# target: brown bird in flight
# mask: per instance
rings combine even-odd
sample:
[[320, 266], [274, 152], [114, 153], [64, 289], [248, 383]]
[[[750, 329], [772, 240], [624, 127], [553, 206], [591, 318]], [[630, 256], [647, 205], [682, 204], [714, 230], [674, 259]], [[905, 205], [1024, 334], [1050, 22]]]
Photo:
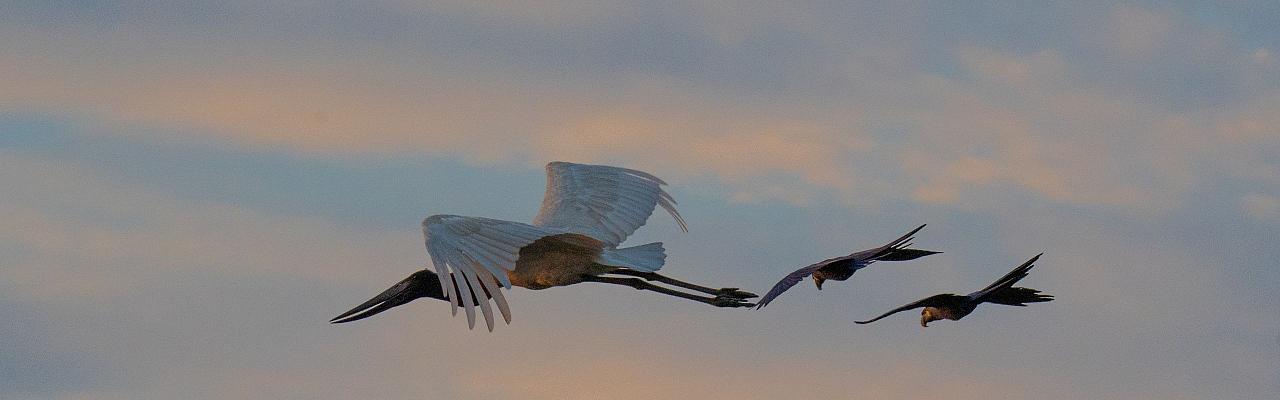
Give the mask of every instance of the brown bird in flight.
[[825, 280], [845, 281], [858, 270], [864, 268], [877, 261], [904, 261], [911, 260], [940, 252], [907, 248], [915, 233], [926, 226], [922, 225], [899, 238], [883, 246], [825, 260], [794, 271], [786, 276], [773, 286], [771, 290], [758, 302], [756, 309], [762, 308], [784, 292], [808, 276], [812, 276], [815, 284], [820, 291]]
[[1042, 294], [1039, 290], [1020, 287], [1012, 287], [1013, 284], [1026, 277], [1042, 253], [1032, 258], [983, 289], [964, 296], [953, 294], [941, 294], [922, 299], [894, 309], [870, 320], [854, 322], [858, 324], [867, 324], [899, 312], [923, 307], [920, 325], [926, 327], [929, 322], [943, 319], [958, 320], [969, 314], [983, 302], [1021, 307], [1029, 303], [1053, 301], [1053, 295]]

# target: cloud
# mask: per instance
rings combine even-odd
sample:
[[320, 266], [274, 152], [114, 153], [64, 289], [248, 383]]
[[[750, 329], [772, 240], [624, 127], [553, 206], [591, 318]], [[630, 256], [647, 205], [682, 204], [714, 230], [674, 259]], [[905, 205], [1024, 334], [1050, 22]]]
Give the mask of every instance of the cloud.
[[[506, 157], [511, 150], [482, 144], [500, 141], [537, 120], [536, 113], [545, 107], [521, 107], [531, 98], [512, 97], [502, 85], [459, 87], [446, 79], [434, 78], [429, 70], [412, 72], [376, 65], [370, 59], [358, 64], [339, 60], [298, 70], [282, 58], [225, 60], [216, 55], [186, 54], [177, 59], [145, 50], [105, 62], [124, 64], [117, 68], [92, 68], [71, 62], [85, 49], [69, 43], [53, 63], [34, 61], [14, 55], [4, 63], [17, 66], [0, 102], [15, 108], [85, 115], [116, 124], [138, 124], [190, 129], [243, 145], [327, 154], [468, 151], [480, 157]], [[494, 107], [497, 99], [505, 99], [506, 106]]]
[[1280, 185], [1280, 163], [1271, 155], [1280, 150], [1280, 119], [1273, 111], [1280, 103], [1280, 89], [1273, 89], [1259, 94], [1250, 101], [1229, 108], [1222, 112], [1210, 129], [1217, 141], [1211, 148], [1216, 148], [1222, 154], [1230, 154], [1230, 157], [1223, 157], [1216, 166], [1221, 169], [1226, 176], [1259, 185], [1274, 186]]
[[[680, 169], [704, 171], [701, 175], [725, 179], [740, 188], [741, 198], [780, 197], [799, 202], [810, 197], [813, 190], [803, 185], [848, 192], [855, 178], [844, 168], [846, 152], [868, 149], [870, 139], [846, 127], [811, 121], [755, 105], [739, 105], [683, 89], [667, 81], [638, 77], [597, 83], [611, 90], [602, 92], [578, 86], [561, 87], [480, 72], [481, 82], [461, 78], [455, 66], [431, 62], [417, 67], [404, 60], [331, 59], [300, 71], [288, 66], [297, 61], [287, 54], [240, 60], [215, 59], [199, 54], [186, 54], [179, 60], [144, 49], [108, 61], [123, 67], [115, 69], [88, 68], [69, 61], [90, 50], [67, 42], [48, 47], [64, 49], [49, 57], [32, 60], [15, 56], [3, 62], [13, 67], [0, 101], [16, 109], [83, 115], [117, 126], [164, 126], [163, 135], [196, 135], [227, 141], [248, 148], [266, 148], [325, 156], [405, 154], [459, 154], [479, 162], [528, 162], [535, 165], [553, 159], [629, 162], [675, 175]], [[802, 183], [783, 189], [752, 189], [743, 181], [767, 175], [802, 178]], [[152, 134], [133, 133], [148, 140], [174, 140]]]
[[1108, 50], [1118, 57], [1139, 59], [1151, 56], [1168, 43], [1173, 32], [1177, 27], [1177, 19], [1165, 12], [1127, 5], [1121, 5], [1115, 7], [1107, 17], [1103, 34], [1102, 42], [1108, 46]]
[[[39, 315], [51, 325], [48, 348], [86, 361], [71, 370], [90, 377], [48, 397], [85, 398], [371, 397], [560, 398], [609, 392], [621, 398], [688, 396], [747, 398], [865, 396], [902, 399], [942, 395], [977, 400], [993, 395], [1068, 399], [1100, 397], [1195, 398], [1194, 386], [1231, 397], [1248, 391], [1225, 381], [1168, 383], [1165, 377], [1199, 374], [1196, 365], [1218, 368], [1239, 379], [1267, 379], [1266, 351], [1251, 347], [1253, 337], [1274, 331], [1274, 320], [1252, 321], [1255, 310], [1234, 308], [1248, 291], [1222, 296], [1226, 279], [1204, 266], [1221, 257], [1158, 241], [1159, 232], [1130, 236], [1092, 218], [1025, 205], [1010, 207], [996, 238], [975, 239], [975, 243], [1001, 243], [976, 256], [1000, 262], [953, 268], [882, 269], [815, 298], [812, 289], [796, 298], [862, 313], [905, 299], [903, 294], [980, 287], [1030, 251], [1047, 251], [1044, 263], [1026, 284], [1060, 296], [1056, 302], [1026, 309], [988, 308], [963, 321], [903, 335], [902, 319], [864, 328], [808, 305], [793, 313], [730, 313], [614, 288], [580, 287], [542, 291], [517, 290], [517, 322], [494, 333], [466, 331], [445, 304], [420, 301], [353, 326], [325, 326], [325, 318], [385, 286], [423, 258], [416, 233], [360, 229], [317, 219], [264, 214], [217, 202], [185, 201], [91, 167], [7, 152], [0, 160], [0, 181], [10, 188], [0, 199], [0, 214], [18, 226], [0, 232], [0, 241], [28, 251], [0, 272], [6, 296], [38, 305]], [[777, 268], [758, 263], [779, 247], [741, 247], [740, 237], [774, 238], [775, 226], [742, 223], [737, 234], [719, 237], [702, 257], [683, 256], [678, 270], [713, 271], [711, 263], [731, 262], [738, 273], [765, 276]], [[1244, 336], [1205, 343], [1200, 336], [1213, 334], [1219, 323]], [[986, 169], [978, 162], [956, 173], [980, 181]], [[929, 241], [947, 240], [945, 223]], [[788, 331], [760, 331], [760, 326], [789, 326]], [[850, 291], [868, 301], [849, 305]], [[954, 233], [972, 233], [966, 226], [953, 226]], [[671, 336], [672, 325], [690, 328]], [[989, 329], [1008, 324], [1019, 326], [1013, 330]], [[852, 219], [824, 214], [821, 219]], [[837, 222], [831, 231], [848, 231]]]
[[[1127, 234], [1096, 217], [1036, 204], [1006, 204], [995, 237], [955, 240], [954, 236], [983, 236], [964, 224], [931, 225], [928, 247], [989, 249], [908, 269], [879, 269], [840, 288], [796, 293], [794, 313], [729, 313], [608, 287], [580, 287], [542, 291], [516, 290], [516, 322], [493, 333], [467, 331], [444, 304], [420, 301], [357, 326], [325, 326], [326, 318], [375, 292], [424, 260], [417, 232], [353, 227], [321, 219], [263, 213], [228, 204], [179, 198], [92, 166], [8, 152], [0, 160], [0, 181], [13, 190], [0, 193], [0, 215], [14, 224], [0, 232], [0, 242], [24, 251], [8, 254], [0, 277], [7, 297], [35, 305], [51, 330], [44, 348], [85, 362], [47, 367], [54, 376], [87, 376], [50, 397], [106, 398], [332, 397], [564, 398], [568, 393], [616, 392], [620, 398], [691, 396], [752, 398], [831, 397], [854, 393], [880, 398], [914, 398], [944, 394], [963, 399], [1001, 395], [1070, 399], [1120, 393], [1125, 397], [1194, 398], [1193, 385], [1233, 396], [1247, 391], [1220, 381], [1169, 384], [1160, 377], [1201, 373], [1178, 360], [1191, 359], [1243, 379], [1267, 379], [1266, 351], [1240, 352], [1274, 329], [1274, 321], [1251, 319], [1255, 310], [1235, 307], [1253, 294], [1239, 288], [1222, 297], [1231, 279], [1206, 266], [1222, 258], [1218, 250], [1187, 252], [1190, 247], [1161, 241], [1162, 233]], [[904, 336], [901, 323], [913, 324], [911, 316], [859, 329], [858, 340], [848, 340], [850, 321], [819, 310], [837, 306], [859, 316], [928, 293], [980, 287], [1022, 258], [1040, 250], [1049, 253], [1027, 284], [1059, 296], [1059, 301], [1026, 309], [986, 308], [963, 321]], [[812, 257], [776, 247], [779, 231], [814, 237], [813, 226], [788, 227], [708, 220], [707, 227], [731, 226], [736, 234], [672, 242], [675, 272], [726, 270], [766, 282], [778, 272], [774, 253], [790, 253], [780, 261]], [[823, 242], [842, 249], [857, 213], [814, 215]], [[978, 182], [988, 178], [989, 167], [976, 160], [963, 162], [953, 175]], [[1215, 326], [1229, 326], [1243, 337], [1204, 344], [1199, 337], [1215, 333]], [[1094, 384], [1059, 383], [1059, 376], [1071, 376]], [[1012, 376], [1004, 369], [1009, 362], [1025, 366]], [[794, 330], [758, 331], [760, 326], [791, 326]], [[804, 218], [778, 217], [795, 225], [809, 224]], [[691, 327], [677, 336], [670, 335], [670, 326]], [[1206, 350], [1233, 355], [1227, 358], [1205, 355]], [[849, 294], [868, 301], [849, 305]], [[540, 368], [530, 371], [527, 360], [537, 360]], [[1008, 323], [1020, 329], [990, 330]], [[885, 220], [905, 217], [890, 211]]]
[[[616, 399], [705, 398], [762, 399], [785, 397], [821, 398], [846, 396], [853, 393], [883, 399], [911, 399], [943, 395], [959, 399], [985, 399], [993, 392], [1014, 396], [1036, 392], [1027, 383], [986, 374], [980, 369], [959, 372], [956, 365], [930, 365], [923, 363], [890, 362], [874, 365], [830, 365], [826, 368], [814, 369], [812, 363], [799, 361], [772, 361], [766, 365], [750, 366], [742, 364], [748, 360], [721, 359], [698, 362], [666, 352], [652, 353], [621, 347], [615, 351], [569, 358], [557, 358], [535, 370], [515, 365], [501, 365], [487, 373], [474, 375], [470, 378], [473, 394], [478, 398], [533, 398], [584, 399], [598, 398], [603, 392]], [[791, 374], [786, 371], [813, 371], [813, 374]], [[974, 381], [983, 381], [981, 387], [966, 383]]]
[[269, 215], [223, 204], [192, 204], [154, 192], [143, 185], [118, 180], [83, 169], [16, 153], [1, 154], [0, 181], [15, 189], [0, 195], [0, 211], [10, 229], [0, 231], [0, 241], [21, 250], [17, 259], [0, 273], [8, 282], [22, 282], [9, 288], [25, 299], [94, 301], [115, 298], [134, 292], [147, 283], [137, 279], [155, 271], [181, 275], [209, 269], [241, 277], [288, 276], [330, 283], [368, 279], [366, 264], [393, 271], [426, 263], [413, 230], [391, 234], [346, 229], [326, 220]]
[[1246, 213], [1255, 218], [1262, 219], [1273, 219], [1280, 216], [1280, 197], [1262, 193], [1250, 193], [1241, 197], [1240, 202], [1241, 207]]
[[[1156, 213], [1180, 205], [1189, 189], [1223, 171], [1274, 170], [1263, 156], [1229, 159], [1214, 134], [1261, 144], [1275, 142], [1266, 112], [1274, 99], [1257, 91], [1276, 86], [1264, 50], [1231, 47], [1231, 39], [1169, 11], [1122, 6], [1106, 10], [1104, 41], [1015, 51], [979, 42], [953, 39], [926, 46], [908, 40], [898, 49], [854, 39], [821, 12], [803, 7], [767, 8], [749, 12], [708, 5], [680, 15], [659, 13], [612, 25], [601, 23], [629, 13], [633, 6], [619, 3], [559, 4], [571, 13], [547, 12], [520, 7], [447, 3], [430, 6], [393, 2], [358, 11], [352, 25], [392, 23], [381, 13], [397, 9], [438, 23], [440, 30], [375, 31], [380, 43], [261, 39], [245, 43], [191, 32], [158, 33], [142, 24], [102, 33], [74, 31], [45, 36], [37, 29], [10, 28], [34, 45], [7, 43], [0, 69], [9, 78], [0, 85], [0, 104], [10, 109], [90, 117], [106, 125], [164, 127], [134, 134], [152, 140], [213, 139], [245, 147], [325, 157], [371, 157], [424, 154], [456, 156], [474, 162], [537, 165], [552, 159], [622, 163], [655, 170], [671, 178], [706, 178], [729, 187], [731, 198], [746, 201], [778, 199], [800, 205], [827, 198], [858, 207], [903, 200], [968, 208], [988, 207], [981, 198], [1028, 195], [1077, 206]], [[670, 24], [666, 37], [651, 29], [635, 33], [669, 40], [671, 58], [645, 56], [643, 67], [600, 67], [615, 58], [606, 49], [631, 46], [622, 33], [648, 19]], [[1226, 116], [1211, 101], [1167, 100], [1200, 90], [1177, 74], [1226, 70], [1207, 85], [1265, 88], [1239, 92], [1220, 88], [1234, 112]], [[439, 41], [487, 38], [464, 50], [408, 46], [416, 35], [439, 35]], [[587, 59], [558, 62], [508, 54], [528, 47]], [[954, 73], [936, 74], [919, 54], [939, 47]], [[1135, 57], [1116, 70], [1092, 55], [1114, 51]], [[769, 49], [784, 45], [802, 52], [794, 61], [778, 64]], [[1169, 40], [1202, 43], [1200, 56], [1167, 49]], [[717, 76], [752, 78], [757, 71], [776, 78], [765, 88]], [[902, 10], [887, 17], [909, 25], [928, 15]], [[600, 34], [598, 43], [563, 39], [567, 32]], [[327, 21], [327, 14], [300, 12], [299, 20]], [[768, 66], [752, 73], [738, 68], [755, 64]], [[1067, 24], [1090, 34], [1092, 24]]]
[[915, 117], [918, 131], [927, 133], [932, 140], [905, 152], [904, 161], [915, 175], [925, 178], [913, 191], [916, 201], [948, 204], [966, 200], [965, 195], [981, 195], [1007, 184], [1061, 203], [1133, 209], [1149, 207], [1168, 208], [1171, 200], [1153, 194], [1183, 191], [1187, 183], [1185, 168], [1162, 164], [1170, 154], [1177, 156], [1186, 149], [1180, 144], [1168, 144], [1154, 139], [1177, 116], [1158, 108], [1143, 106], [1139, 98], [1076, 81], [1081, 72], [1056, 51], [1046, 50], [1022, 56], [973, 47], [961, 49], [958, 54], [972, 80], [938, 80], [929, 109]]
[[832, 127], [799, 120], [760, 114], [741, 115], [732, 110], [718, 110], [703, 103], [694, 114], [679, 106], [645, 112], [626, 109], [583, 117], [548, 131], [547, 135], [539, 140], [535, 152], [545, 159], [568, 159], [586, 162], [614, 162], [640, 166], [659, 172], [664, 176], [680, 176], [682, 171], [694, 171], [728, 182], [735, 191], [733, 197], [743, 200], [758, 198], [780, 198], [796, 203], [808, 202], [812, 187], [826, 188], [842, 193], [851, 193], [857, 185], [857, 177], [849, 172], [847, 158], [850, 153], [865, 152], [871, 147], [870, 139], [849, 132], [844, 137]]
[[[2, 16], [0, 107], [12, 114], [87, 121], [90, 135], [127, 136], [126, 141], [60, 140], [51, 147], [123, 142], [137, 153], [23, 152], [21, 138], [0, 153], [0, 314], [23, 320], [16, 350], [0, 354], [0, 373], [32, 365], [35, 371], [1, 376], [0, 397], [103, 398], [563, 398], [574, 393], [620, 397], [1127, 398], [1256, 398], [1277, 388], [1275, 322], [1274, 270], [1266, 261], [1277, 211], [1280, 91], [1273, 54], [1176, 10], [1125, 6], [1065, 13], [1018, 13], [1015, 25], [898, 5], [838, 10], [800, 6], [725, 7], [718, 4], [666, 7], [603, 2], [559, 2], [552, 8], [449, 2], [436, 6], [388, 2], [333, 10], [278, 3], [226, 3], [196, 11], [111, 5], [89, 11], [51, 8], [29, 19], [28, 4]], [[167, 164], [127, 160], [148, 150], [204, 169], [228, 166], [183, 152], [211, 141], [238, 160], [287, 154], [300, 176], [395, 182], [407, 177], [332, 173], [379, 160], [429, 157], [415, 167], [446, 170], [440, 176], [501, 186], [551, 159], [627, 164], [711, 195], [681, 197], [686, 214], [704, 216], [693, 233], [668, 242], [672, 274], [766, 286], [782, 272], [913, 219], [931, 222], [921, 244], [947, 252], [903, 267], [876, 266], [837, 288], [804, 291], [764, 312], [727, 312], [615, 288], [589, 287], [513, 292], [516, 322], [493, 333], [467, 331], [442, 303], [420, 301], [356, 325], [328, 326], [324, 321], [426, 262], [417, 230], [355, 224], [322, 212], [287, 185], [236, 185], [238, 174], [270, 174], [261, 163], [227, 175], [236, 195], [206, 197], [170, 188], [175, 175], [117, 172]], [[962, 321], [920, 331], [908, 315], [862, 327], [848, 321], [927, 294], [979, 287], [1040, 250], [1047, 254], [1026, 284], [1059, 296], [1055, 302], [1025, 308], [987, 307]], [[245, 204], [246, 191], [279, 200], [288, 211]], [[470, 175], [452, 160], [482, 163], [496, 175]], [[780, 200], [807, 207], [726, 202]], [[358, 186], [398, 194], [396, 183]], [[488, 194], [447, 193], [459, 203]], [[50, 376], [63, 386], [44, 390]], [[30, 363], [45, 353], [56, 361]]]
[[1253, 62], [1260, 65], [1268, 66], [1273, 65], [1276, 61], [1274, 56], [1269, 49], [1265, 48], [1260, 48], [1255, 50], [1250, 57]]

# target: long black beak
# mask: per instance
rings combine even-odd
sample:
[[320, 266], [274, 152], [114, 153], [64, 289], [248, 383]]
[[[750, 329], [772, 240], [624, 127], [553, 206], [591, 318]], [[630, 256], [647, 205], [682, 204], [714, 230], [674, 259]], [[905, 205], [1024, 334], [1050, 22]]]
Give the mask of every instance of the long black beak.
[[413, 274], [367, 301], [330, 320], [331, 323], [344, 323], [363, 319], [404, 304], [421, 297], [444, 298], [438, 277], [432, 271], [424, 270]]

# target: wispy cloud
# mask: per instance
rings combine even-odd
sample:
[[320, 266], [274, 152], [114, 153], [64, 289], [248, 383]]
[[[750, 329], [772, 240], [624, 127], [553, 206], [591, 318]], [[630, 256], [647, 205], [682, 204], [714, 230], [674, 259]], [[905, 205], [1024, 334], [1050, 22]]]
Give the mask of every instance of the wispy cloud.
[[20, 190], [7, 191], [0, 198], [0, 211], [11, 228], [0, 232], [6, 244], [22, 250], [23, 256], [9, 260], [10, 266], [0, 273], [19, 296], [44, 301], [95, 301], [114, 298], [138, 291], [145, 282], [136, 278], [160, 271], [166, 274], [182, 275], [212, 269], [233, 277], [285, 276], [332, 282], [362, 279], [364, 269], [353, 266], [374, 265], [400, 272], [406, 260], [426, 261], [417, 248], [412, 229], [399, 235], [376, 234], [347, 229], [324, 220], [268, 215], [225, 204], [196, 205], [156, 193], [143, 185], [21, 154], [5, 154], [0, 173], [0, 181]]
[[[1276, 340], [1276, 302], [1268, 293], [1280, 280], [1273, 265], [1280, 189], [1280, 71], [1269, 31], [1237, 12], [1164, 5], [968, 4], [964, 7], [863, 4], [553, 2], [549, 4], [391, 1], [364, 4], [294, 2], [21, 4], [0, 16], [0, 118], [77, 121], [71, 127], [0, 124], [0, 201], [0, 314], [39, 328], [13, 335], [20, 350], [0, 353], [0, 397], [73, 398], [531, 398], [777, 397], [1256, 398], [1277, 390]], [[535, 210], [542, 162], [554, 159], [620, 164], [652, 171], [669, 181], [692, 225], [687, 236], [648, 227], [635, 239], [667, 241], [671, 274], [764, 288], [788, 269], [892, 236], [905, 220], [931, 223], [919, 244], [947, 252], [910, 266], [877, 266], [837, 288], [804, 291], [762, 313], [727, 312], [600, 286], [516, 292], [516, 322], [491, 334], [468, 331], [439, 304], [420, 301], [357, 326], [326, 326], [325, 320], [427, 262], [414, 218], [453, 212], [523, 219]], [[935, 293], [975, 289], [1040, 250], [1047, 256], [1026, 284], [1059, 296], [1039, 307], [982, 309], [964, 321], [918, 331], [911, 316], [855, 328], [848, 320]], [[46, 389], [41, 376], [57, 376], [62, 385]], [[47, 352], [57, 360], [31, 362]]]
[[[1044, 49], [1028, 54], [1013, 54], [966, 43], [953, 48], [965, 75], [948, 79], [919, 70], [896, 71], [890, 79], [905, 86], [852, 90], [881, 78], [854, 70], [854, 75], [813, 77], [850, 90], [847, 96], [800, 97], [795, 103], [763, 103], [764, 96], [731, 97], [701, 94], [672, 76], [605, 73], [576, 78], [512, 72], [509, 65], [482, 66], [478, 70], [431, 54], [410, 57], [343, 46], [320, 58], [269, 42], [253, 44], [257, 51], [230, 51], [226, 44], [179, 36], [177, 47], [141, 48], [128, 43], [156, 39], [154, 32], [126, 30], [91, 44], [56, 38], [39, 39], [42, 55], [8, 53], [3, 103], [21, 109], [61, 108], [108, 121], [173, 126], [255, 147], [279, 148], [318, 154], [461, 153], [479, 161], [618, 160], [645, 166], [678, 166], [667, 171], [699, 170], [738, 188], [740, 198], [780, 198], [801, 204], [820, 191], [831, 191], [855, 203], [900, 198], [944, 204], [964, 201], [966, 192], [1010, 186], [1069, 204], [1131, 207], [1172, 202], [1201, 174], [1171, 161], [1217, 156], [1208, 128], [1254, 137], [1270, 132], [1267, 121], [1223, 121], [1211, 110], [1187, 112], [1158, 104], [1132, 89], [1092, 83], [1093, 66], [1078, 64], [1058, 50]], [[1109, 13], [1108, 24], [1142, 32], [1108, 32], [1134, 42], [1102, 40], [1124, 53], [1150, 53], [1171, 34], [1174, 18], [1161, 11], [1122, 6]], [[581, 15], [502, 13], [505, 8], [447, 5], [440, 10], [470, 18], [531, 21], [542, 30], [621, 14], [622, 5], [586, 7]], [[881, 125], [907, 126], [899, 147], [883, 143], [868, 132]], [[763, 188], [742, 182], [781, 174], [800, 178], [799, 184]], [[1240, 70], [1259, 61], [1255, 51], [1215, 63]], [[700, 14], [707, 20], [753, 18], [711, 7]], [[897, 176], [920, 183], [913, 187], [886, 184], [879, 176]], [[1265, 109], [1266, 98], [1245, 97], [1242, 108]], [[907, 154], [888, 164], [868, 152]], [[925, 103], [885, 101], [892, 98], [927, 99]]]
[[[110, 122], [167, 126], [244, 145], [320, 154], [462, 154], [477, 161], [537, 163], [560, 158], [594, 161], [619, 160], [675, 174], [691, 169], [731, 184], [742, 199], [779, 198], [802, 204], [822, 192], [832, 192], [855, 204], [905, 198], [940, 204], [967, 202], [966, 194], [1012, 187], [1063, 203], [1111, 207], [1168, 206], [1205, 174], [1187, 166], [1187, 160], [1220, 157], [1211, 130], [1242, 138], [1266, 137], [1272, 124], [1257, 112], [1226, 120], [1214, 109], [1188, 111], [1154, 102], [1137, 87], [1115, 87], [1106, 80], [1094, 84], [1094, 75], [1107, 73], [1050, 47], [1022, 55], [960, 42], [952, 49], [964, 75], [944, 78], [916, 68], [893, 71], [887, 79], [900, 85], [880, 88], [866, 67], [856, 67], [846, 75], [818, 75], [832, 88], [848, 88], [847, 95], [802, 95], [791, 102], [765, 103], [769, 95], [719, 89], [672, 75], [594, 72], [578, 78], [516, 71], [504, 63], [470, 68], [471, 59], [449, 60], [433, 55], [398, 55], [385, 49], [338, 46], [323, 57], [297, 50], [295, 44], [264, 42], [234, 50], [226, 44], [179, 35], [174, 46], [153, 48], [130, 45], [137, 40], [159, 40], [154, 32], [127, 29], [92, 41], [56, 37], [36, 39], [41, 53], [8, 51], [3, 103], [18, 109], [48, 110], [52, 107]], [[1142, 43], [1104, 41], [1130, 53], [1150, 53], [1169, 33], [1174, 18], [1162, 12], [1124, 6], [1111, 11], [1108, 24], [1141, 30], [1143, 34], [1109, 33]], [[472, 19], [529, 20], [542, 30], [577, 23], [522, 13], [502, 14], [500, 8], [453, 5], [440, 9]], [[1213, 64], [1233, 69], [1236, 81], [1265, 64], [1266, 54], [1243, 50]], [[602, 5], [580, 17], [555, 15], [590, 22], [622, 12]], [[755, 18], [710, 7], [699, 14], [707, 20]], [[1239, 98], [1242, 110], [1267, 109], [1268, 95]], [[745, 184], [750, 179], [780, 176], [801, 179], [765, 186]], [[873, 132], [884, 126], [906, 127], [889, 140]], [[891, 61], [893, 51], [885, 49], [867, 59]], [[816, 49], [830, 45], [822, 34], [813, 42]], [[889, 175], [917, 185], [887, 184]]]
[[1171, 42], [1173, 32], [1177, 27], [1177, 20], [1166, 12], [1128, 5], [1119, 5], [1112, 10], [1107, 17], [1101, 35], [1098, 40], [1105, 45], [1110, 53], [1120, 58], [1140, 59], [1149, 57]]
[[1256, 218], [1265, 219], [1272, 219], [1280, 216], [1280, 197], [1262, 193], [1251, 193], [1243, 196], [1240, 200], [1241, 206], [1246, 213]]

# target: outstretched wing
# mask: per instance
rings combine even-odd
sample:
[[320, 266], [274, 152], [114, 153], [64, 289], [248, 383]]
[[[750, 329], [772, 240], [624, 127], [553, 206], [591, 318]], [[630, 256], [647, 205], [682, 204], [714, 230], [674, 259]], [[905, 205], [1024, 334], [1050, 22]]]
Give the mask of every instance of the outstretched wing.
[[927, 225], [922, 225], [883, 246], [858, 252], [845, 256], [828, 259], [799, 269], [789, 274], [774, 285], [771, 289], [757, 304], [756, 309], [761, 309], [781, 294], [818, 270], [828, 265], [839, 262], [851, 262], [854, 270], [881, 259], [892, 261], [907, 260], [938, 253], [930, 251], [906, 249], [915, 234]]
[[534, 226], [555, 228], [570, 232], [583, 234], [604, 242], [607, 246], [616, 247], [646, 222], [656, 206], [660, 206], [672, 216], [683, 231], [688, 231], [684, 221], [675, 208], [676, 201], [660, 187], [664, 182], [655, 176], [641, 171], [610, 166], [577, 164], [565, 162], [553, 162], [546, 165], [547, 187], [539, 213], [533, 220]]
[[1026, 277], [1034, 266], [1034, 264], [1044, 253], [1040, 253], [1017, 267], [988, 286], [978, 291], [969, 294], [968, 297], [977, 301], [981, 301], [986, 297], [993, 293], [1012, 286], [1013, 284]]
[[946, 306], [951, 299], [959, 296], [952, 294], [941, 294], [932, 296], [898, 307], [872, 319], [864, 321], [854, 321], [858, 324], [865, 324], [877, 321], [890, 315], [903, 311], [924, 307], [939, 307]]
[[787, 275], [774, 285], [760, 300], [756, 306], [757, 310], [763, 308], [780, 295], [822, 267], [827, 265], [837, 259], [831, 259], [804, 267], [793, 272]]
[[552, 228], [540, 227], [519, 223], [485, 218], [448, 215], [434, 215], [423, 220], [423, 229], [427, 250], [431, 257], [442, 286], [452, 306], [452, 311], [455, 316], [460, 302], [464, 307], [470, 328], [474, 328], [475, 320], [474, 307], [479, 303], [488, 328], [491, 332], [494, 325], [493, 313], [484, 293], [491, 295], [507, 323], [511, 320], [509, 308], [499, 286], [510, 289], [511, 285], [506, 272], [514, 269], [521, 248], [543, 237], [565, 232]]

